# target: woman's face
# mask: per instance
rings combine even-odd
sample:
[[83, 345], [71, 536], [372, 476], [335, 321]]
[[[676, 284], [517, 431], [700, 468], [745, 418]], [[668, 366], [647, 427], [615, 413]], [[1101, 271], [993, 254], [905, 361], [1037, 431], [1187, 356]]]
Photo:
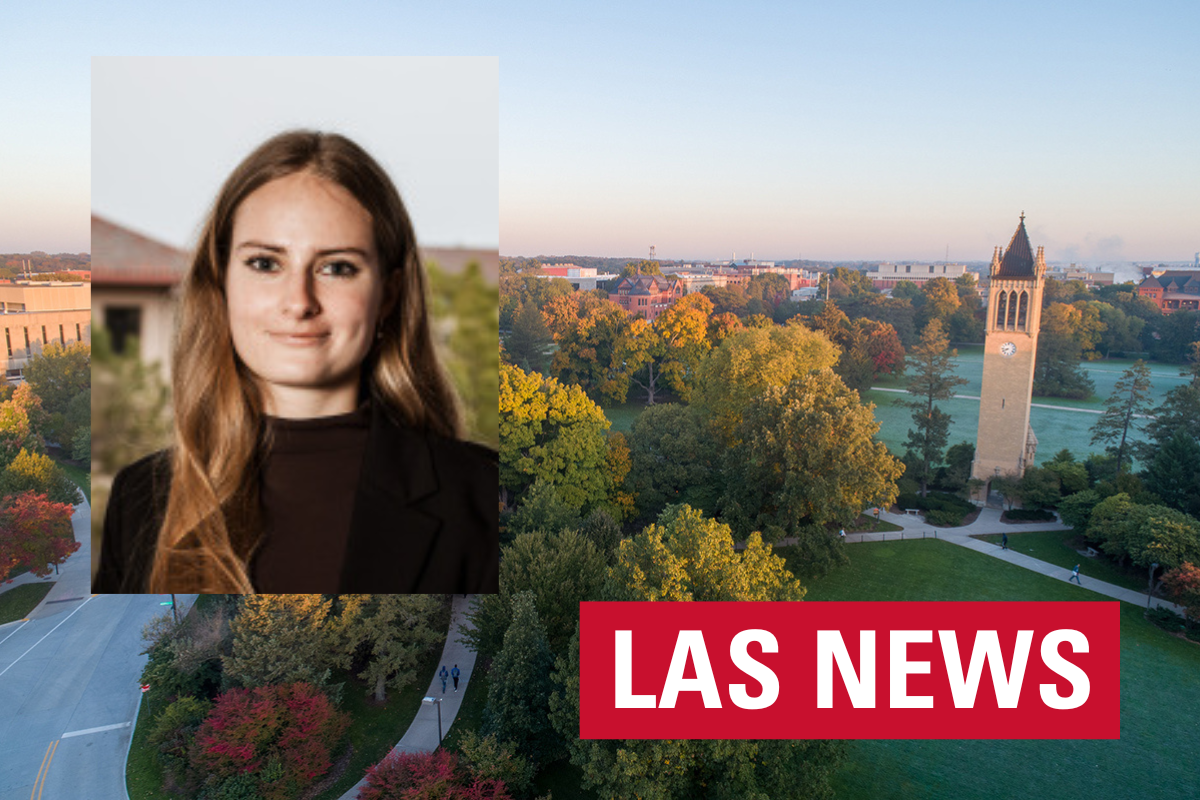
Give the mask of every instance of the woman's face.
[[259, 382], [269, 415], [296, 418], [325, 416], [351, 411], [356, 406], [361, 366], [373, 342], [384, 295], [384, 282], [374, 239], [371, 216], [346, 189], [308, 172], [300, 172], [269, 182], [246, 197], [235, 214], [225, 286], [232, 339], [237, 354]]

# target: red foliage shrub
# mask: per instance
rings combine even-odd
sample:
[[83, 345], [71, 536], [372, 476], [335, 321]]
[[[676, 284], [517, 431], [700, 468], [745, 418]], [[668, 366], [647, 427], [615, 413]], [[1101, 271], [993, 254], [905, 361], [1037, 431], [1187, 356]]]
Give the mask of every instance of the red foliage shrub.
[[438, 750], [431, 753], [408, 753], [392, 752], [381, 762], [369, 768], [366, 775], [367, 783], [358, 793], [359, 800], [511, 800], [503, 781], [480, 779], [459, 768], [457, 756], [444, 750]]
[[338, 712], [320, 690], [308, 683], [296, 683], [285, 686], [267, 686], [248, 690], [236, 689], [219, 696], [212, 711], [197, 732], [191, 755], [193, 765], [218, 780], [242, 773], [253, 774], [261, 780], [260, 793], [268, 800], [288, 800], [327, 771], [332, 763], [332, 754], [349, 723], [348, 715]]
[[7, 575], [12, 568], [24, 565], [35, 575], [42, 577], [49, 575], [53, 565], [60, 564], [82, 545], [74, 539], [70, 522], [74, 509], [70, 504], [51, 502], [44, 493], [22, 492], [4, 499], [6, 504], [0, 514], [0, 577]]

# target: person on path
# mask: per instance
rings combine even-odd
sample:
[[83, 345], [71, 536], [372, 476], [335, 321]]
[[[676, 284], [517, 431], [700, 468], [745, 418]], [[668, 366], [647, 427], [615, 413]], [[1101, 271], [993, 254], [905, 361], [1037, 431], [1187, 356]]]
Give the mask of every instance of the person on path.
[[456, 663], [450, 673], [452, 678], [454, 687], [454, 691], [457, 692], [459, 687], [459, 683], [460, 671]]
[[1074, 580], [1077, 584], [1081, 585], [1081, 581], [1079, 577], [1080, 566], [1081, 565], [1077, 563], [1074, 568], [1073, 573], [1069, 581]]
[[449, 676], [449, 673], [443, 664], [440, 671], [437, 676], [441, 679], [442, 687], [442, 691], [444, 695], [447, 685], [447, 680]]
[[1003, 532], [1002, 537], [1002, 549], [1007, 550], [1007, 534]]
[[840, 531], [840, 539], [844, 541], [846, 533], [843, 527]]

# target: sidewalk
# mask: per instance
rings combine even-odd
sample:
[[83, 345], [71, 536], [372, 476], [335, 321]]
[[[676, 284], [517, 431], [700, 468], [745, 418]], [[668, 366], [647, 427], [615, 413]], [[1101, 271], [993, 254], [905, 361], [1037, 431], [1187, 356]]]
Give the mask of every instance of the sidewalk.
[[[467, 687], [472, 677], [476, 654], [459, 641], [460, 632], [471, 628], [465, 616], [473, 595], [454, 595], [451, 620], [446, 641], [440, 659], [424, 696], [441, 699], [441, 704], [423, 703], [413, 721], [392, 752], [426, 753], [435, 750], [439, 744], [438, 704], [440, 706], [442, 739], [446, 736], [459, 711]], [[453, 680], [448, 680], [444, 695], [437, 673], [443, 664], [449, 672], [456, 663], [461, 671], [458, 693], [453, 690]], [[355, 800], [361, 787], [365, 785], [365, 777], [352, 788], [341, 796], [340, 800]]]
[[59, 566], [57, 576], [53, 571], [46, 578], [40, 578], [28, 572], [16, 577], [10, 584], [0, 584], [0, 591], [5, 591], [26, 583], [54, 583], [54, 586], [40, 604], [29, 613], [28, 619], [44, 618], [75, 609], [77, 603], [87, 599], [91, 594], [91, 506], [81, 493], [81, 503], [75, 507], [71, 522], [75, 540], [81, 544], [80, 548]]
[[[942, 528], [929, 525], [919, 516], [882, 512], [879, 519], [904, 528], [900, 531], [846, 534], [846, 543], [886, 541], [919, 538], [935, 538], [964, 547], [1065, 582], [1069, 580], [1073, 570], [1042, 561], [973, 537], [982, 534], [1018, 534], [1026, 531], [1071, 530], [1071, 526], [1060, 523], [1005, 523], [1000, 520], [1001, 510], [986, 507], [970, 525], [954, 528]], [[1093, 579], [1081, 574], [1082, 588], [1145, 608], [1148, 600], [1148, 594]], [[1155, 597], [1152, 606], [1167, 608], [1182, 615], [1183, 611], [1179, 605]], [[1086, 565], [1086, 557], [1081, 556], [1081, 562]]]

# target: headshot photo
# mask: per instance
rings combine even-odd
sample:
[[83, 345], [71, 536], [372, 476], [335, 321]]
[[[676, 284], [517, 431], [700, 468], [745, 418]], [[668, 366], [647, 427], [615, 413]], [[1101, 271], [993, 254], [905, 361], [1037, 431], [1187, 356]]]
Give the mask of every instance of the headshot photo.
[[93, 62], [93, 325], [96, 338], [93, 455], [99, 527], [93, 589], [97, 593], [494, 593], [498, 587], [497, 359], [498, 345], [498, 58], [153, 58], [95, 58]]

